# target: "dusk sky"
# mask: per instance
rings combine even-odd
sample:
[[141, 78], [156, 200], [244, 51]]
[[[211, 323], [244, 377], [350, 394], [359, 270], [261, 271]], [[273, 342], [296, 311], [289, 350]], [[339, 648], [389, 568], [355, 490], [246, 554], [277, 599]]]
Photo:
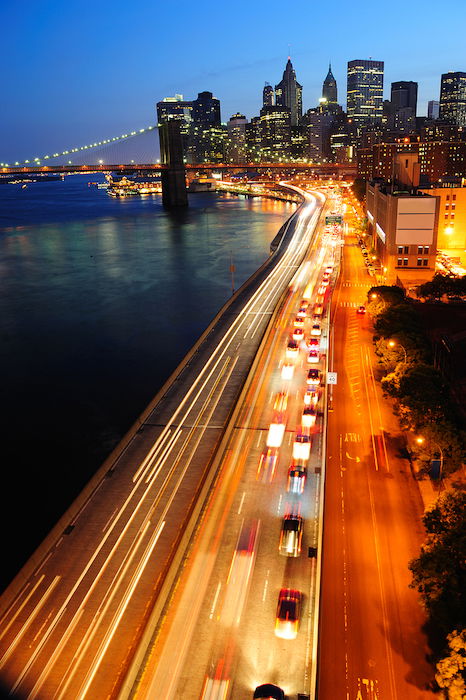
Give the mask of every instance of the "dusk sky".
[[426, 115], [428, 99], [439, 99], [440, 74], [449, 71], [466, 71], [463, 30], [466, 25], [466, 3], [462, 0], [451, 0], [447, 5], [431, 0], [402, 4], [336, 0], [318, 4], [309, 0], [290, 3], [264, 0], [211, 3], [107, 0], [92, 3], [80, 0], [20, 0], [1, 3], [0, 14], [3, 58], [0, 161], [11, 163], [119, 135], [155, 123], [155, 102], [179, 92], [187, 99], [194, 99], [199, 91], [208, 90], [221, 100], [222, 122], [239, 110], [249, 118], [259, 113], [264, 82], [279, 83], [289, 53], [299, 81], [303, 86], [303, 110], [316, 106], [330, 60], [338, 88], [338, 101], [346, 108], [346, 61], [371, 58], [385, 61], [384, 96], [389, 98], [391, 81], [412, 80], [419, 82], [418, 115]]

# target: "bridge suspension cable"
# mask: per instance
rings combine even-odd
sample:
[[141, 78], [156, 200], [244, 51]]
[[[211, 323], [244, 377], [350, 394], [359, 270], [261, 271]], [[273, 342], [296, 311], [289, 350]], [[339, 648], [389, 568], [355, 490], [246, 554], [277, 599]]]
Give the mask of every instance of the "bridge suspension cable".
[[[15, 162], [14, 166], [29, 165], [40, 165], [44, 161], [49, 161], [49, 160], [74, 154], [83, 152], [90, 149], [111, 145], [116, 142], [118, 142], [138, 135], [156, 129], [158, 125], [151, 125], [144, 128], [124, 134], [106, 139], [83, 146], [71, 148], [64, 151], [42, 156]], [[4, 163], [0, 163], [0, 166], [7, 167], [14, 164]]]

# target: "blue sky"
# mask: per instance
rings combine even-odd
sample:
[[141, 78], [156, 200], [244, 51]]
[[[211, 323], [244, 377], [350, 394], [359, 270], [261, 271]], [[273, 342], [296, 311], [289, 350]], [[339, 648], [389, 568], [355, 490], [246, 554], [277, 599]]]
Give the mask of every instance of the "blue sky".
[[221, 101], [223, 122], [238, 110], [249, 118], [259, 113], [264, 82], [279, 83], [289, 52], [303, 91], [304, 110], [317, 104], [330, 59], [338, 87], [339, 103], [346, 105], [346, 61], [371, 57], [385, 62], [385, 97], [389, 97], [391, 81], [412, 80], [419, 82], [418, 115], [426, 114], [428, 99], [438, 99], [441, 72], [466, 69], [463, 32], [466, 25], [466, 1], [452, 0], [446, 5], [428, 0], [421, 3], [390, 4], [335, 0], [325, 3], [298, 0], [292, 3], [261, 0], [211, 3], [177, 0], [111, 0], [14, 0], [0, 3], [0, 24], [2, 30], [2, 92], [0, 162], [22, 160], [104, 139], [155, 123], [155, 102], [177, 92], [192, 100], [202, 90], [211, 90]]

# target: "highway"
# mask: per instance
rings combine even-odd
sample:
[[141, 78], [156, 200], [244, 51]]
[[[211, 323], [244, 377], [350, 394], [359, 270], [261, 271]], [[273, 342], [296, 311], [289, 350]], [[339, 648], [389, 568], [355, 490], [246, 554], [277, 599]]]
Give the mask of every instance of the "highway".
[[425, 619], [415, 591], [409, 588], [410, 574], [407, 568], [409, 560], [418, 555], [420, 545], [424, 537], [421, 522], [423, 507], [417, 485], [403, 456], [404, 439], [388, 402], [382, 398], [380, 386], [376, 380], [377, 368], [373, 352], [370, 318], [356, 313], [357, 307], [365, 303], [367, 292], [375, 283], [366, 271], [356, 237], [350, 233], [346, 238], [341, 273], [333, 299], [332, 317], [335, 343], [334, 366], [339, 381], [333, 391], [333, 410], [329, 411], [322, 583], [318, 698], [322, 700], [422, 700], [437, 697], [427, 689], [433, 670], [425, 660], [429, 650], [422, 629]]
[[[219, 470], [219, 476], [185, 567], [183, 575], [169, 602], [163, 624], [155, 636], [142, 673], [133, 689], [132, 697], [149, 699], [153, 697], [216, 700], [231, 698], [252, 698], [255, 687], [262, 683], [272, 682], [283, 688], [289, 698], [311, 693], [316, 674], [318, 603], [318, 554], [321, 532], [321, 496], [324, 458], [325, 368], [328, 349], [328, 323], [324, 319], [320, 338], [320, 361], [314, 365], [307, 363], [308, 349], [303, 341], [292, 363], [294, 370], [292, 379], [283, 379], [283, 364], [289, 361], [286, 350], [302, 298], [309, 301], [304, 327], [304, 338], [311, 337], [312, 315], [326, 265], [333, 264], [338, 239], [325, 234], [322, 227], [275, 318], [257, 361], [253, 379], [244, 398]], [[303, 431], [301, 424], [307, 372], [313, 366], [323, 372], [322, 384], [318, 391], [317, 420], [309, 432], [312, 436], [311, 458], [303, 461], [307, 468], [307, 480], [301, 495], [287, 491], [287, 470], [293, 462], [293, 444], [296, 433]], [[274, 633], [278, 595], [281, 588], [298, 589], [303, 598], [297, 639], [278, 639]], [[300, 556], [291, 557], [279, 555], [280, 526], [284, 513], [298, 511], [305, 521]], [[282, 422], [285, 433], [281, 445], [267, 453], [268, 428], [272, 422]], [[323, 296], [329, 299], [329, 287], [324, 287]]]
[[281, 245], [274, 259], [260, 268], [253, 285], [241, 290], [232, 304], [226, 307], [187, 361], [121, 447], [116, 457], [101, 470], [86, 492], [0, 600], [0, 676], [11, 690], [24, 698], [93, 698], [115, 697], [120, 690], [147, 626], [155, 628], [176, 577], [211, 485], [217, 476], [215, 456], [229, 436], [224, 433], [264, 332], [278, 302], [287, 289], [313, 239], [322, 204], [318, 196], [306, 195], [306, 201], [287, 230], [288, 246]]

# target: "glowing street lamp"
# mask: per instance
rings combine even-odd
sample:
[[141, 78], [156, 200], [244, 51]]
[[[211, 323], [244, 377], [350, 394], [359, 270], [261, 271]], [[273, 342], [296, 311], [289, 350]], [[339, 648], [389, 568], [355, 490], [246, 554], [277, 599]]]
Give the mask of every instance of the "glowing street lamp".
[[[430, 442], [435, 446], [438, 448], [440, 455], [440, 460], [439, 477], [440, 481], [442, 479], [443, 469], [443, 465], [444, 459], [443, 452], [441, 447], [438, 443], [431, 439]], [[425, 438], [421, 436], [420, 436], [416, 438], [416, 442], [420, 445], [421, 445], [425, 442]]]
[[389, 340], [388, 343], [388, 345], [390, 348], [399, 347], [403, 350], [404, 354], [404, 363], [407, 364], [407, 355], [406, 350], [402, 344], [397, 342], [393, 340]]

